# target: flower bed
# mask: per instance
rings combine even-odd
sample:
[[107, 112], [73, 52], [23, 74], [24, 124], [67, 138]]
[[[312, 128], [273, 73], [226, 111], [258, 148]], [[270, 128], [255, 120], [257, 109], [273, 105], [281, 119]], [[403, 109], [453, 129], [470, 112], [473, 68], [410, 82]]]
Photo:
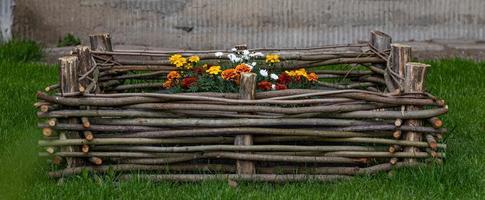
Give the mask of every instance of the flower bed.
[[45, 151], [39, 154], [49, 158], [57, 167], [48, 174], [53, 178], [79, 174], [84, 170], [101, 173], [112, 171], [120, 172], [122, 179], [132, 178], [129, 172], [144, 172], [139, 177], [154, 180], [193, 181], [211, 179], [225, 179], [267, 181], [295, 181], [311, 179], [326, 181], [349, 178], [353, 175], [370, 174], [404, 166], [416, 166], [431, 161], [442, 161], [446, 145], [438, 142], [446, 130], [437, 116], [448, 112], [445, 102], [425, 92], [424, 83], [428, 65], [410, 62], [410, 47], [391, 43], [391, 38], [380, 32], [372, 32], [370, 43], [301, 49], [248, 49], [243, 44], [227, 51], [160, 51], [112, 50], [109, 34], [91, 35], [91, 49], [79, 46], [72, 56], [60, 58], [60, 83], [45, 88], [48, 93], [38, 92], [38, 112], [44, 137], [39, 143]]

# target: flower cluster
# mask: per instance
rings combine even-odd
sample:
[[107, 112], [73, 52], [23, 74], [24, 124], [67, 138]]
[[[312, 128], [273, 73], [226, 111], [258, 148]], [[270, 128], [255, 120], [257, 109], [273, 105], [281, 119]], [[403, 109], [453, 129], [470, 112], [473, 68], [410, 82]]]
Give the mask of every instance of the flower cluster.
[[[178, 92], [190, 91], [193, 92], [211, 92], [215, 91], [224, 92], [237, 92], [240, 78], [242, 73], [253, 72], [257, 74], [257, 88], [262, 91], [273, 90], [280, 90], [298, 88], [308, 88], [314, 86], [318, 80], [318, 76], [314, 72], [308, 73], [304, 68], [288, 71], [282, 71], [273, 66], [282, 61], [278, 54], [269, 54], [265, 55], [260, 52], [251, 52], [247, 50], [242, 50], [232, 49], [230, 53], [217, 52], [213, 55], [222, 60], [215, 63], [201, 63], [200, 57], [194, 55], [186, 58], [180, 54], [175, 54], [169, 57], [170, 63], [177, 67], [178, 71], [170, 71], [167, 75], [162, 87]], [[225, 56], [228, 61], [222, 61]]]
[[267, 70], [263, 69], [260, 70], [259, 73], [264, 79], [257, 83], [260, 90], [284, 90], [297, 85], [296, 89], [300, 87], [297, 86], [312, 84], [318, 81], [318, 76], [313, 72], [308, 74], [304, 68], [300, 68], [302, 69], [282, 72], [278, 75], [274, 73], [269, 74]]
[[173, 54], [169, 59], [170, 63], [175, 65], [177, 68], [181, 68], [184, 67], [187, 69], [191, 69], [193, 68], [193, 64], [197, 63], [200, 61], [200, 57], [196, 56], [190, 56], [187, 62], [187, 58], [184, 57], [180, 54]]

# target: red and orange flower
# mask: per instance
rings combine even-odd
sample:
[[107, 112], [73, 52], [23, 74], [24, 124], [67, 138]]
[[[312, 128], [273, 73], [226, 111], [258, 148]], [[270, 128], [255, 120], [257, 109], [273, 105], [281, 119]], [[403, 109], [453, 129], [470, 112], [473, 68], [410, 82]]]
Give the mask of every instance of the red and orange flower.
[[271, 90], [272, 88], [272, 83], [268, 81], [264, 80], [258, 83], [258, 88], [262, 90]]
[[251, 72], [251, 68], [246, 64], [243, 63], [238, 65], [235, 68], [235, 70], [239, 73]]
[[235, 80], [239, 78], [239, 74], [238, 74], [236, 69], [230, 68], [232, 69], [228, 69], [224, 70], [221, 74], [221, 77], [225, 80]]

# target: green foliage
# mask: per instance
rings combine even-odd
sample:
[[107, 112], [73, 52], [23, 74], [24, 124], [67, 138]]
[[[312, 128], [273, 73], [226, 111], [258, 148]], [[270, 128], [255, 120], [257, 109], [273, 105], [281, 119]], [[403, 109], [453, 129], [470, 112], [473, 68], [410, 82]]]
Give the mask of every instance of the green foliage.
[[13, 62], [36, 62], [41, 60], [43, 56], [42, 48], [37, 42], [25, 40], [14, 40], [4, 43], [0, 43], [0, 60], [5, 60]]
[[57, 47], [61, 47], [72, 46], [79, 45], [81, 44], [81, 40], [77, 37], [70, 33], [68, 33], [61, 39], [59, 41], [57, 45]]

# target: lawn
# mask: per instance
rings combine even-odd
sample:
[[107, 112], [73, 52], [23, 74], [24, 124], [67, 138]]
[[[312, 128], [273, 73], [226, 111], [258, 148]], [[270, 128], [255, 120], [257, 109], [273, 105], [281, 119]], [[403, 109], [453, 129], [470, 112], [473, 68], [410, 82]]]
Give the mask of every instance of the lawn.
[[[57, 77], [56, 67], [37, 63], [39, 56], [35, 53], [36, 49], [22, 45], [1, 45], [0, 50], [0, 135], [0, 199], [144, 199], [317, 199], [484, 199], [485, 192], [485, 63], [477, 63], [460, 59], [433, 61], [427, 62], [432, 65], [428, 80], [428, 89], [434, 94], [446, 100], [450, 111], [444, 118], [445, 126], [451, 131], [445, 135], [445, 141], [448, 145], [446, 162], [441, 166], [424, 167], [417, 169], [400, 169], [390, 175], [383, 173], [371, 177], [367, 176], [357, 177], [352, 180], [333, 183], [325, 183], [309, 182], [284, 184], [242, 183], [236, 188], [229, 187], [226, 182], [178, 183], [155, 183], [137, 180], [121, 182], [115, 181], [115, 175], [108, 175], [94, 178], [86, 175], [69, 178], [60, 183], [47, 177], [48, 163], [37, 157], [38, 148], [36, 144], [41, 135], [41, 131], [36, 126], [35, 110], [32, 105], [35, 101], [35, 92], [56, 81]], [[23, 48], [24, 55], [30, 52], [29, 56], [18, 56], [18, 51]]]

